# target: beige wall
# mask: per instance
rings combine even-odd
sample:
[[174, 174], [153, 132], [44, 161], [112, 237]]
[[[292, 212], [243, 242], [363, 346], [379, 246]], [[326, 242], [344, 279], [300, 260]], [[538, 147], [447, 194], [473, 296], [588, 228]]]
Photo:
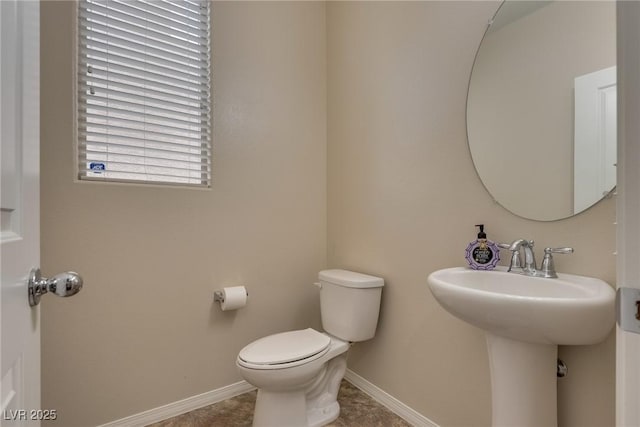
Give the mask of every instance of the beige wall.
[[[85, 427], [111, 421], [239, 381], [234, 362], [241, 347], [263, 335], [310, 325], [319, 327], [316, 288], [311, 285], [326, 262], [326, 97], [325, 4], [320, 2], [260, 3], [215, 3], [213, 12], [214, 124], [213, 184], [211, 191], [74, 182], [72, 100], [72, 2], [43, 2], [42, 8], [42, 268], [50, 274], [68, 269], [78, 270], [86, 281], [82, 292], [69, 301], [51, 297], [42, 306], [43, 408], [57, 408], [61, 427]], [[249, 306], [237, 312], [222, 312], [212, 301], [213, 291], [225, 285], [246, 284], [250, 294]]]
[[[467, 147], [464, 111], [469, 70], [487, 20], [498, 5], [494, 2], [442, 2], [214, 3], [215, 131], [214, 185], [211, 191], [74, 183], [71, 90], [72, 2], [44, 2], [42, 9], [42, 259], [45, 273], [75, 268], [85, 276], [86, 288], [71, 300], [51, 298], [43, 303], [43, 406], [58, 409], [62, 427], [84, 427], [117, 419], [238, 381], [233, 362], [239, 349], [250, 340], [272, 332], [319, 324], [315, 289], [307, 285], [323, 267], [344, 267], [381, 276], [386, 280], [378, 335], [374, 340], [354, 346], [349, 358], [350, 368], [444, 427], [490, 424], [490, 388], [485, 343], [481, 332], [443, 312], [427, 289], [426, 276], [435, 269], [464, 263], [463, 250], [475, 235], [474, 224], [485, 222], [490, 237], [501, 242], [520, 237], [536, 238], [539, 247], [569, 245], [576, 247], [575, 255], [556, 258], [558, 270], [595, 276], [614, 283], [614, 200], [609, 200], [570, 220], [543, 224], [518, 218], [493, 203], [476, 176]], [[604, 345], [559, 349], [571, 372], [559, 385], [561, 427], [613, 425], [614, 349], [612, 337]], [[221, 285], [244, 283], [251, 293], [249, 306], [235, 313], [222, 313], [211, 302], [212, 291]]]
[[[464, 265], [464, 250], [476, 233], [474, 224], [485, 223], [490, 238], [504, 242], [523, 237], [536, 239], [539, 253], [544, 246], [574, 246], [575, 254], [555, 258], [559, 271], [590, 275], [615, 283], [614, 200], [607, 200], [573, 219], [546, 223], [525, 220], [512, 215], [492, 201], [474, 171], [466, 141], [465, 98], [473, 58], [487, 21], [498, 7], [496, 2], [330, 2], [327, 7], [328, 37], [328, 183], [329, 265], [380, 275], [386, 279], [379, 330], [374, 340], [356, 345], [349, 357], [350, 368], [442, 426], [485, 426], [490, 424], [490, 382], [484, 337], [480, 331], [456, 319], [441, 309], [428, 290], [426, 278], [431, 271], [448, 266]], [[569, 377], [559, 382], [559, 426], [605, 426], [614, 424], [614, 344], [612, 335], [604, 344], [588, 347], [560, 347], [560, 356], [569, 364]], [[534, 172], [526, 177], [537, 192], [538, 173]]]

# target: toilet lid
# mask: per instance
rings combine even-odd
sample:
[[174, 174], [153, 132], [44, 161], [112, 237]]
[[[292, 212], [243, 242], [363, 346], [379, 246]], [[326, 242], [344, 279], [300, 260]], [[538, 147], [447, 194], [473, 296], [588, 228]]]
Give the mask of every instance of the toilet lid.
[[304, 330], [298, 330], [275, 334], [256, 340], [242, 349], [239, 354], [240, 359], [251, 364], [260, 365], [270, 365], [283, 364], [308, 358], [317, 354], [328, 348], [331, 340], [328, 336], [309, 328]]

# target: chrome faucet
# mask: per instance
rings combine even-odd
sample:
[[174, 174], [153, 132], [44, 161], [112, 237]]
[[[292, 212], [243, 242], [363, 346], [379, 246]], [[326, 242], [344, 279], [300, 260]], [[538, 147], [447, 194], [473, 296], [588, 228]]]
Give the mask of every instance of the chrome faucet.
[[533, 250], [534, 244], [534, 240], [518, 239], [511, 243], [509, 250], [513, 252], [519, 252], [522, 247], [524, 250], [524, 266], [522, 266], [522, 270], [523, 274], [528, 275], [535, 275], [537, 268], [537, 264], [535, 258], [535, 254]]
[[[539, 271], [537, 265], [535, 258], [534, 245], [534, 240], [518, 239], [509, 244], [499, 244], [499, 248], [511, 250], [512, 254], [508, 272], [515, 272], [530, 276], [549, 278], [557, 278], [552, 253], [566, 254], [574, 252], [573, 248], [566, 247], [562, 248], [544, 248], [544, 257]], [[523, 264], [520, 250], [522, 249], [524, 253], [524, 266]]]

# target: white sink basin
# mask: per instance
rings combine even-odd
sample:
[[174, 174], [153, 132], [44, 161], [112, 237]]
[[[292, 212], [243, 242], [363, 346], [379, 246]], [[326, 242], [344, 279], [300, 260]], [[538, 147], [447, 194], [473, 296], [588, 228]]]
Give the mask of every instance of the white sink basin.
[[437, 270], [428, 277], [428, 283], [433, 294], [443, 308], [456, 317], [496, 335], [530, 343], [562, 345], [584, 345], [598, 343], [605, 339], [614, 325], [615, 317], [614, 301], [616, 292], [605, 282], [598, 279], [568, 274], [558, 274], [558, 278], [550, 279], [526, 276], [508, 272], [500, 267], [492, 271], [479, 271], [461, 267]]

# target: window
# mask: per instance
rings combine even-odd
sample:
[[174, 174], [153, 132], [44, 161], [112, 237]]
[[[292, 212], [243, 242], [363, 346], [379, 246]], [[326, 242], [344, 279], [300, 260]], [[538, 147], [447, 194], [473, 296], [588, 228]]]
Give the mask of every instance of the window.
[[78, 179], [210, 186], [211, 173], [210, 5], [209, 1], [189, 0], [80, 0], [78, 22], [77, 95]]

